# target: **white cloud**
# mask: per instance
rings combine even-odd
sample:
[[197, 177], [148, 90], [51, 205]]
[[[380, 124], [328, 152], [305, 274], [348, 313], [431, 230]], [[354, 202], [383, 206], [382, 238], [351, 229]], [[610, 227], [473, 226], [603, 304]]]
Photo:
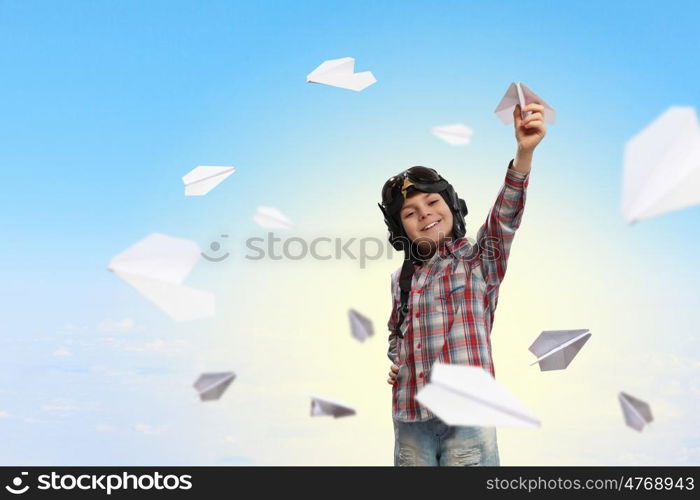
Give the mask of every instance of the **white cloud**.
[[128, 376], [134, 376], [138, 373], [134, 370], [124, 370], [114, 369], [110, 367], [103, 365], [94, 365], [90, 367], [90, 371], [93, 373], [108, 376], [119, 376], [123, 377]]
[[157, 339], [143, 343], [128, 342], [110, 337], [103, 340], [111, 347], [128, 352], [149, 352], [168, 353], [178, 351], [189, 343], [186, 341], [181, 339], [169, 340]]
[[110, 332], [127, 331], [135, 329], [135, 323], [133, 319], [129, 318], [125, 318], [121, 320], [116, 320], [106, 319], [100, 322], [97, 327], [97, 330], [101, 332]]
[[77, 404], [70, 401], [62, 400], [57, 400], [47, 404], [40, 405], [40, 410], [45, 413], [49, 413], [58, 416], [68, 416], [88, 411], [95, 409], [96, 405], [94, 404]]
[[65, 348], [60, 348], [58, 349], [51, 354], [54, 356], [61, 357], [72, 356], [72, 352], [69, 350]]
[[71, 323], [67, 323], [59, 327], [59, 331], [64, 332], [84, 332], [88, 330], [87, 326], [85, 325], [78, 325]]
[[224, 441], [225, 443], [230, 444], [234, 444], [238, 443], [238, 441], [235, 437], [228, 435], [230, 436], [225, 436]]
[[139, 423], [134, 425], [134, 430], [140, 433], [147, 435], [153, 435], [162, 433], [165, 429], [165, 426], [152, 426], [148, 424]]
[[696, 464], [700, 463], [700, 447], [691, 448], [683, 447], [678, 452], [678, 458], [681, 463], [691, 463]]
[[81, 409], [77, 406], [65, 404], [45, 404], [40, 407], [42, 412], [54, 413], [58, 414], [67, 415], [78, 413]]
[[161, 352], [182, 347], [188, 343], [183, 340], [179, 339], [168, 341], [160, 339], [155, 340], [144, 344], [143, 347], [144, 350], [155, 351]]
[[1, 410], [0, 411], [0, 418], [9, 418], [10, 414], [8, 412]]
[[97, 425], [96, 425], [95, 429], [100, 432], [110, 432], [115, 430], [115, 429], [112, 425], [106, 424], [99, 424]]

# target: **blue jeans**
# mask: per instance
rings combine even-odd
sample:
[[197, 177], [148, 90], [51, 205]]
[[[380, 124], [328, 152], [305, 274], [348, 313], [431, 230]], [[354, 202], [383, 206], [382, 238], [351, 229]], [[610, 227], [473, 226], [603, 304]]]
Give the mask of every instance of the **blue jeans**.
[[406, 423], [394, 420], [395, 443], [394, 458], [394, 466], [499, 466], [499, 460], [496, 436], [496, 429], [491, 427], [479, 427], [449, 426], [436, 417], [426, 421]]

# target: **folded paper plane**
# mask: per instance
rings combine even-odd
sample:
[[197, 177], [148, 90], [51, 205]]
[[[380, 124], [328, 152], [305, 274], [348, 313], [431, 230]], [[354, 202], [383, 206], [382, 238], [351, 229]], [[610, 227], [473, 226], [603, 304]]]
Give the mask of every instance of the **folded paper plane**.
[[463, 124], [452, 124], [454, 125], [449, 125], [433, 127], [432, 133], [446, 142], [452, 145], [464, 145], [469, 144], [473, 133], [473, 130]]
[[691, 107], [671, 107], [638, 134], [625, 144], [624, 160], [622, 208], [625, 219], [630, 223], [678, 210], [700, 203], [700, 127], [695, 110]]
[[432, 368], [429, 383], [417, 393], [416, 398], [421, 404], [429, 409], [444, 422], [451, 426], [514, 427], [537, 427], [541, 424], [534, 414], [494, 379], [491, 375], [481, 367], [452, 365], [436, 362]]
[[543, 331], [528, 349], [539, 358], [532, 365], [539, 363], [541, 371], [560, 370], [565, 369], [577, 354], [590, 337], [591, 333], [586, 329], [579, 330]]
[[354, 409], [345, 403], [335, 400], [330, 399], [326, 397], [313, 394], [309, 394], [311, 401], [311, 405], [310, 416], [332, 416], [336, 418], [353, 415], [356, 413]]
[[266, 228], [279, 228], [288, 229], [294, 226], [293, 224], [287, 217], [274, 207], [269, 207], [261, 206], [257, 208], [257, 213], [253, 216], [253, 220], [259, 225]]
[[225, 166], [198, 166], [181, 178], [185, 186], [185, 196], [200, 196], [205, 195], [224, 180], [235, 172], [235, 167]]
[[[544, 106], [544, 120], [549, 123], [554, 124], [556, 117], [556, 113], [554, 109], [546, 103], [543, 99], [533, 92], [523, 83], [521, 82], [511, 84], [494, 112], [501, 120], [505, 124], [513, 124], [513, 111], [516, 105], [520, 104], [521, 110], [527, 105], [534, 102]], [[529, 113], [522, 112], [521, 117], [525, 118]]]
[[193, 385], [196, 390], [198, 391], [201, 401], [209, 401], [218, 400], [224, 393], [235, 378], [235, 374], [232, 372], [218, 372], [216, 373], [204, 373], [197, 379]]
[[374, 334], [373, 324], [372, 324], [371, 320], [351, 308], [348, 313], [351, 329], [351, 333], [353, 337], [362, 342]]
[[213, 316], [215, 312], [215, 296], [210, 292], [184, 286], [183, 282], [200, 257], [200, 250], [195, 242], [158, 233], [153, 233], [116, 256], [109, 262], [108, 269], [134, 288], [144, 297], [163, 311], [176, 321], [184, 321]]
[[377, 81], [370, 71], [354, 73], [355, 59], [350, 57], [330, 60], [326, 60], [307, 76], [307, 82], [327, 85], [357, 91], [361, 91]]
[[640, 431], [649, 423], [653, 421], [652, 413], [648, 404], [623, 392], [620, 392], [618, 397], [623, 413], [625, 421], [628, 426]]

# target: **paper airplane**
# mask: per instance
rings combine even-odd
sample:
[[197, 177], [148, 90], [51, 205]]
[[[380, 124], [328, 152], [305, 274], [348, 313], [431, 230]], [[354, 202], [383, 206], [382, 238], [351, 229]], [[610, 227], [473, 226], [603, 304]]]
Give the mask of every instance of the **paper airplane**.
[[453, 426], [512, 427], [538, 427], [540, 423], [536, 416], [502, 386], [486, 371], [482, 367], [444, 364], [436, 361], [431, 370], [430, 382], [417, 393], [416, 399], [447, 424]]
[[353, 337], [362, 342], [374, 334], [373, 324], [370, 320], [351, 308], [348, 312], [351, 328], [351, 333]]
[[452, 125], [438, 126], [432, 128], [432, 133], [446, 142], [452, 145], [464, 145], [469, 144], [473, 133], [473, 130], [463, 124], [454, 124]]
[[355, 58], [349, 57], [330, 60], [326, 60], [314, 70], [306, 76], [308, 83], [317, 83], [347, 89], [357, 91], [361, 91], [377, 81], [370, 71], [358, 73], [354, 73]]
[[[529, 89], [524, 83], [520, 82], [511, 84], [497, 107], [495, 112], [504, 124], [511, 124], [514, 122], [513, 117], [513, 111], [516, 105], [520, 104], [521, 110], [527, 105], [534, 102], [543, 105], [545, 109], [543, 113], [545, 121], [552, 124], [555, 122], [556, 116], [555, 110], [536, 94]], [[524, 119], [529, 113], [522, 112], [520, 116]]]
[[235, 373], [231, 372], [218, 372], [216, 373], [205, 373], [200, 376], [193, 385], [196, 390], [198, 391], [201, 401], [209, 401], [218, 400], [224, 393], [235, 378]]
[[691, 206], [700, 203], [700, 127], [695, 110], [691, 107], [671, 107], [638, 134], [626, 143], [624, 155], [622, 210], [627, 222], [631, 223]]
[[185, 186], [185, 196], [200, 196], [205, 195], [224, 180], [235, 172], [235, 167], [225, 166], [198, 166], [182, 177], [182, 180]]
[[640, 432], [649, 423], [653, 421], [652, 413], [648, 404], [621, 391], [618, 396], [626, 424]]
[[354, 409], [345, 403], [335, 400], [330, 399], [326, 397], [313, 394], [309, 394], [311, 401], [311, 405], [310, 416], [332, 416], [336, 418], [353, 415], [356, 413]]
[[539, 363], [541, 371], [559, 370], [567, 368], [570, 363], [590, 337], [591, 333], [586, 329], [579, 330], [543, 331], [528, 349], [538, 358], [532, 365]]
[[177, 321], [184, 321], [213, 316], [215, 312], [215, 296], [210, 292], [181, 285], [200, 257], [200, 250], [195, 242], [158, 233], [153, 233], [114, 257], [107, 268], [137, 290], [144, 297]]
[[293, 223], [283, 214], [275, 208], [271, 207], [260, 206], [253, 218], [254, 221], [261, 226], [267, 228], [281, 228], [288, 229], [293, 227]]

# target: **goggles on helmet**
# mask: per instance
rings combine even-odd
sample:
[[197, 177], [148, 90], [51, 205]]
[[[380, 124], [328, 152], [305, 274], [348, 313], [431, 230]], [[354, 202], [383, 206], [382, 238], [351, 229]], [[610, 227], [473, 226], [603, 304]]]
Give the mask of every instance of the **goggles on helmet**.
[[382, 210], [385, 214], [392, 215], [399, 211], [409, 193], [413, 191], [417, 191], [431, 193], [440, 192], [446, 189], [450, 185], [435, 170], [420, 166], [416, 166], [410, 168], [391, 178], [386, 182], [382, 190], [382, 202], [381, 206]]

